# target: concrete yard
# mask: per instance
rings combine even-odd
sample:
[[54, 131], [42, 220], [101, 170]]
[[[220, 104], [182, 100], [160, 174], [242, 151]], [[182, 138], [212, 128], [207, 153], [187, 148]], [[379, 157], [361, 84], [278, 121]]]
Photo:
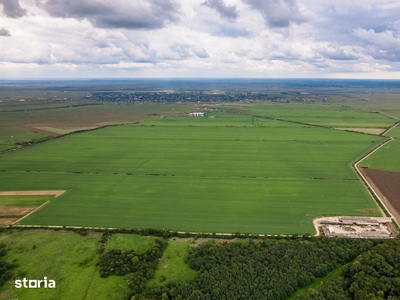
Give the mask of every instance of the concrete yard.
[[330, 217], [326, 218], [321, 218], [314, 220], [314, 223], [321, 235], [329, 237], [363, 238], [371, 238], [382, 239], [395, 238], [399, 233], [390, 218], [383, 218], [375, 217], [377, 218], [363, 217]]

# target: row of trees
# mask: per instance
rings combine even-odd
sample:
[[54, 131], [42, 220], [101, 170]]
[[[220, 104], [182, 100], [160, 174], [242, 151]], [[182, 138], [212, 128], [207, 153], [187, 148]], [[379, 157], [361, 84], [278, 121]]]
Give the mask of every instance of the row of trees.
[[5, 244], [0, 244], [0, 287], [9, 280], [12, 276], [12, 271], [11, 271], [16, 265], [8, 262], [3, 259], [7, 252]]
[[379, 300], [387, 299], [391, 300], [400, 299], [400, 239], [395, 239], [386, 241], [361, 255], [352, 263], [344, 267], [342, 275], [339, 277], [326, 283], [319, 288], [311, 290], [306, 294], [302, 295], [299, 299], [304, 300], [328, 300], [332, 299], [345, 300], [351, 299], [360, 300]]
[[280, 300], [285, 299], [292, 294], [299, 288], [314, 282], [315, 278], [324, 276], [330, 271], [354, 259], [360, 254], [372, 248], [374, 243], [368, 240], [336, 239], [300, 240], [269, 239], [262, 241], [256, 241], [250, 240], [248, 244], [238, 243], [228, 243], [220, 244], [211, 242], [203, 244], [197, 248], [190, 250], [187, 260], [191, 268], [198, 272], [197, 278], [189, 282], [175, 283], [171, 282], [162, 287], [149, 289], [140, 296], [136, 296], [135, 299], [266, 299]]
[[[255, 238], [253, 239], [261, 238], [261, 236], [257, 234], [241, 233], [237, 232], [232, 234], [218, 234], [214, 232], [180, 232], [168, 229], [150, 228], [112, 228], [90, 227], [61, 226], [55, 229], [55, 226], [39, 225], [8, 225], [5, 227], [0, 227], [0, 232], [12, 230], [15, 228], [22, 228], [25, 230], [45, 229], [60, 230], [74, 231], [84, 236], [89, 232], [101, 232], [110, 234], [114, 233], [137, 234], [145, 236], [155, 236], [165, 238], [175, 237], [182, 238], [187, 238], [191, 237], [196, 238], [220, 238], [225, 239], [244, 238]], [[305, 233], [303, 236], [295, 234], [291, 235], [275, 235], [274, 238], [312, 238], [309, 233]]]

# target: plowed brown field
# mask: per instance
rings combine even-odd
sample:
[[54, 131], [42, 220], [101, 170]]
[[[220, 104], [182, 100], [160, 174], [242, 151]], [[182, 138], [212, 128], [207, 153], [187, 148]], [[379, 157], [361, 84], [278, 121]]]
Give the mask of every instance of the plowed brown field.
[[387, 206], [398, 222], [400, 222], [400, 173], [398, 172], [385, 171], [366, 168], [360, 168], [360, 170], [364, 176], [385, 203], [383, 203]]

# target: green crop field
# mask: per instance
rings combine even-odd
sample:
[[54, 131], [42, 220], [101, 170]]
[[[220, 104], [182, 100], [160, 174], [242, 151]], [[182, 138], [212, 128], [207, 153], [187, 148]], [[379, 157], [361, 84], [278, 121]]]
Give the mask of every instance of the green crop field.
[[49, 135], [65, 134], [71, 131], [84, 129], [86, 127], [96, 127], [110, 124], [131, 123], [150, 118], [148, 117], [159, 118], [165, 114], [174, 114], [186, 111], [191, 109], [186, 105], [173, 104], [163, 105], [136, 105], [130, 104], [118, 105], [107, 103], [103, 105], [81, 106], [74, 107], [71, 103], [63, 103], [61, 108], [59, 103], [47, 104], [40, 103], [11, 102], [0, 105], [0, 151], [20, 146], [14, 144], [30, 141], [37, 142], [49, 138]]
[[366, 159], [358, 165], [362, 167], [367, 167], [373, 169], [400, 172], [400, 161], [398, 158], [400, 151], [400, 140], [393, 140], [379, 149]]
[[300, 122], [330, 127], [344, 128], [348, 127], [369, 128], [386, 128], [394, 124], [396, 120], [380, 113], [373, 111], [365, 111], [358, 109], [352, 108], [346, 105], [330, 104], [304, 105], [305, 104], [274, 104], [270, 105], [260, 105], [249, 108], [249, 112], [254, 115], [264, 116], [291, 121]]
[[393, 137], [399, 140], [400, 140], [400, 125], [395, 126], [397, 127], [392, 128], [389, 132], [384, 135], [386, 136]]
[[12, 148], [19, 147], [18, 145], [15, 145], [15, 143], [20, 143], [30, 141], [35, 141], [45, 139], [48, 137], [43, 134], [15, 127], [9, 127], [0, 125], [0, 151]]
[[13, 196], [7, 196], [1, 195], [0, 198], [0, 206], [11, 207], [35, 207], [39, 206], [48, 201], [52, 200], [55, 197], [52, 195], [35, 195]]
[[268, 233], [313, 233], [312, 218], [323, 215], [379, 215], [378, 209], [351, 167], [351, 163], [385, 139], [378, 136], [348, 132], [245, 115], [239, 115], [215, 111], [204, 118], [188, 117], [163, 117], [132, 125], [115, 126], [94, 131], [75, 134], [9, 153], [0, 156], [1, 190], [68, 190], [65, 194], [53, 200], [39, 211], [24, 219], [22, 224], [65, 225], [117, 227], [142, 227], [165, 228], [184, 231]]

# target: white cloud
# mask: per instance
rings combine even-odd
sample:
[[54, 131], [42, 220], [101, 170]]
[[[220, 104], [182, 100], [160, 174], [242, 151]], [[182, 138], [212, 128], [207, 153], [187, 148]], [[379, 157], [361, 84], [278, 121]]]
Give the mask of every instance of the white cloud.
[[70, 1], [40, 0], [6, 0], [17, 8], [0, 14], [0, 76], [19, 76], [25, 66], [29, 76], [49, 77], [56, 76], [72, 77], [143, 76], [156, 77], [171, 76], [286, 77], [307, 76], [311, 77], [360, 76], [361, 72], [375, 76], [395, 76], [400, 70], [400, 22], [398, 18], [400, 7], [397, 0], [342, 1], [314, 0], [211, 0], [171, 1], [153, 0], [104, 2], [99, 0]]

